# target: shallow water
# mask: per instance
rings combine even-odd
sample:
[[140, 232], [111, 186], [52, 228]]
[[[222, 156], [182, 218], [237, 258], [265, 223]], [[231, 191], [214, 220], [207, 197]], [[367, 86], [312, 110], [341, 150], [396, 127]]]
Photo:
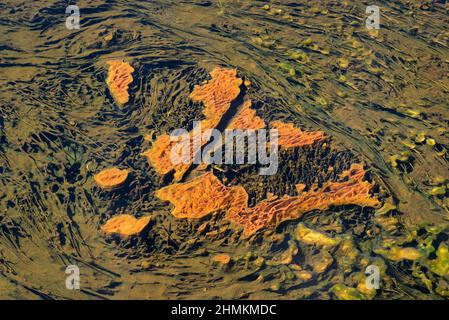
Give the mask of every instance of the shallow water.
[[[321, 1], [319, 7], [305, 1], [77, 1], [81, 14], [80, 30], [68, 30], [65, 25], [67, 1], [3, 1], [0, 5], [0, 272], [0, 297], [8, 298], [155, 299], [194, 298], [263, 298], [267, 299], [338, 298], [334, 285], [356, 286], [366, 262], [379, 263], [385, 270], [376, 298], [443, 298], [449, 294], [448, 275], [437, 275], [427, 266], [437, 259], [434, 251], [421, 261], [391, 261], [376, 250], [390, 243], [422, 249], [423, 242], [435, 248], [448, 243], [447, 220], [449, 212], [449, 131], [449, 41], [449, 7], [442, 1], [376, 1], [381, 10], [381, 27], [377, 35], [365, 28], [365, 4], [359, 2]], [[168, 183], [157, 175], [141, 154], [151, 146], [144, 136], [156, 137], [177, 128], [191, 128], [193, 121], [201, 119], [201, 105], [190, 102], [189, 95], [194, 86], [209, 78], [208, 72], [217, 66], [237, 69], [240, 76], [252, 81], [247, 93], [260, 116], [267, 121], [282, 119], [307, 130], [322, 130], [331, 137], [337, 156], [328, 157], [313, 150], [301, 150], [296, 156], [298, 175], [291, 179], [309, 184], [330, 164], [340, 172], [352, 162], [364, 161], [369, 169], [369, 176], [377, 183], [380, 200], [395, 207], [386, 214], [399, 220], [393, 230], [381, 226], [374, 209], [349, 206], [311, 214], [245, 240], [217, 214], [200, 221], [177, 220], [170, 213], [170, 205], [157, 199], [153, 192]], [[358, 255], [346, 268], [341, 247], [319, 252], [294, 240], [294, 231], [298, 222], [336, 237], [351, 238]], [[129, 104], [117, 106], [106, 87], [107, 60], [124, 59], [134, 66]], [[107, 219], [121, 213], [152, 217], [150, 228], [141, 236], [124, 239], [102, 235], [99, 228]], [[106, 193], [94, 185], [93, 174], [111, 165], [130, 169], [130, 182], [120, 190]], [[217, 168], [216, 175], [245, 184], [251, 196], [258, 200], [257, 181], [253, 183], [247, 170], [230, 177]], [[81, 290], [67, 290], [65, 267], [71, 264], [79, 266], [81, 273]], [[300, 248], [292, 264], [267, 264], [287, 250], [289, 245]], [[282, 173], [259, 193], [286, 191]], [[235, 263], [225, 268], [211, 262], [212, 255], [227, 252]], [[324, 272], [311, 271], [316, 261], [325, 261], [330, 255], [332, 262]], [[313, 274], [310, 280], [299, 279], [293, 264]], [[446, 190], [440, 195], [431, 195], [436, 186]], [[204, 222], [210, 234], [197, 231]], [[288, 157], [280, 166], [292, 167]]]

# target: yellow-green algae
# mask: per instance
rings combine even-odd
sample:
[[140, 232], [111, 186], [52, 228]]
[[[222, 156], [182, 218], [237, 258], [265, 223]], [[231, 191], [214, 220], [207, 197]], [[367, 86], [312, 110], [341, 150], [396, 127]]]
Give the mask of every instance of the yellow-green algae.
[[325, 235], [325, 234], [316, 231], [312, 229], [306, 227], [304, 224], [300, 223], [297, 227], [296, 232], [296, 239], [299, 241], [309, 245], [330, 246], [334, 246], [339, 243], [340, 239], [335, 239]]

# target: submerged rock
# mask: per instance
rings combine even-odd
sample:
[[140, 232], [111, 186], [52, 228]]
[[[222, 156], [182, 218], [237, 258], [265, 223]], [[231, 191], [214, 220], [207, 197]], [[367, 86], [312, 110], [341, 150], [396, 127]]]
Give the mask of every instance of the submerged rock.
[[174, 204], [173, 215], [178, 218], [201, 218], [219, 210], [239, 210], [247, 205], [248, 200], [248, 196], [245, 190], [241, 186], [227, 187], [224, 185], [210, 172], [205, 174], [185, 183], [172, 184], [157, 191], [156, 196], [163, 200], [168, 201]]
[[311, 257], [310, 261], [310, 265], [312, 266], [314, 272], [315, 272], [319, 274], [324, 273], [332, 264], [334, 260], [330, 253], [329, 252], [324, 250], [325, 251], [322, 251], [318, 254]]
[[210, 74], [212, 79], [203, 85], [196, 85], [189, 97], [194, 101], [204, 103], [204, 109], [203, 113], [205, 116], [207, 121], [211, 124], [209, 127], [215, 127], [230, 107], [232, 102], [237, 98], [241, 91], [240, 87], [244, 81], [241, 78], [237, 77], [237, 69], [224, 69], [217, 66]]
[[270, 227], [274, 227], [285, 221], [292, 220], [300, 218], [303, 214], [315, 210], [326, 210], [333, 206], [352, 204], [362, 206], [368, 206], [375, 207], [379, 205], [379, 201], [371, 195], [371, 191], [373, 184], [364, 180], [365, 171], [362, 164], [353, 164], [351, 168], [340, 175], [340, 180], [336, 182], [330, 181], [323, 184], [321, 188], [315, 187], [308, 191], [302, 193], [298, 196], [266, 199], [260, 202], [254, 208], [244, 208], [244, 210], [238, 210], [228, 211], [227, 219], [243, 227], [245, 235], [249, 236], [263, 228]]
[[[377, 206], [380, 202], [370, 194], [373, 184], [364, 179], [365, 172], [362, 164], [353, 164], [350, 168], [342, 173], [337, 181], [327, 181], [320, 187], [315, 183], [309, 190], [294, 197], [286, 195], [281, 198], [270, 197], [263, 200], [253, 207], [249, 207], [248, 201], [249, 197], [247, 191], [241, 186], [226, 187], [211, 173], [207, 173], [189, 182], [182, 184], [174, 184], [161, 189], [155, 193], [160, 199], [172, 202], [175, 206], [172, 214], [179, 218], [200, 218], [218, 211], [225, 211], [227, 220], [243, 228], [245, 236], [249, 236], [264, 228], [275, 227], [284, 221], [300, 218], [304, 213], [314, 210], [326, 210], [333, 206], [352, 204], [362, 206]], [[204, 106], [203, 112], [205, 117], [201, 122], [203, 130], [216, 127], [240, 93], [241, 79], [237, 77], [237, 70], [216, 68], [211, 73], [211, 80], [202, 85], [196, 85], [190, 96], [193, 101], [203, 102]], [[174, 177], [177, 182], [191, 166], [191, 161], [183, 162], [174, 166], [170, 160], [173, 143], [168, 135], [163, 135], [158, 138], [149, 151], [143, 153], [159, 173], [166, 174], [174, 170]], [[279, 131], [279, 143], [282, 148], [293, 148], [310, 145], [325, 138], [322, 131], [306, 132], [297, 128], [291, 123], [284, 123], [280, 121], [274, 121], [269, 125]], [[248, 100], [244, 103], [243, 108], [231, 122], [229, 128], [248, 129], [261, 128], [265, 126], [265, 122], [255, 115], [255, 111], [250, 108], [251, 104]], [[187, 135], [191, 144], [203, 145], [203, 141], [192, 141], [190, 131]], [[302, 187], [298, 184], [298, 191], [304, 191]], [[195, 154], [189, 154], [190, 161]]]
[[356, 247], [352, 239], [348, 238], [342, 240], [339, 247], [337, 251], [335, 257], [340, 267], [345, 274], [351, 272], [359, 254], [359, 252]]

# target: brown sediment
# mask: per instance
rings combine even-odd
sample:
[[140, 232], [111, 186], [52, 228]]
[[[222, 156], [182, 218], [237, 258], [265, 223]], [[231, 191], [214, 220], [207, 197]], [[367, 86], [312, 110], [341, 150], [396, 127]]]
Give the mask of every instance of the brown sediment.
[[102, 231], [106, 233], [114, 233], [126, 236], [136, 235], [142, 232], [145, 227], [147, 226], [150, 221], [150, 217], [144, 217], [137, 219], [133, 216], [128, 214], [124, 214], [112, 218], [107, 221], [101, 228]]
[[252, 130], [257, 130], [265, 128], [266, 124], [265, 124], [264, 120], [256, 115], [256, 110], [252, 109], [251, 106], [252, 105], [250, 99], [244, 102], [242, 109], [231, 121], [226, 129], [233, 130], [233, 129]]
[[365, 171], [362, 164], [353, 164], [350, 169], [341, 174], [341, 180], [337, 182], [326, 182], [321, 188], [315, 187], [301, 195], [292, 197], [288, 196], [278, 199], [267, 199], [262, 201], [253, 208], [247, 208], [241, 211], [237, 210], [228, 210], [227, 219], [243, 227], [244, 234], [248, 236], [263, 228], [274, 227], [285, 221], [299, 218], [305, 213], [315, 210], [324, 210], [328, 209], [332, 206], [347, 205], [353, 205], [375, 207], [379, 204], [378, 200], [370, 194], [373, 184], [364, 180]]
[[285, 149], [310, 145], [325, 138], [324, 132], [320, 131], [311, 131], [313, 132], [305, 131], [300, 130], [302, 129], [297, 128], [291, 123], [286, 123], [279, 121], [274, 121], [270, 123], [271, 127], [278, 130], [278, 143], [280, 147]]
[[207, 173], [189, 182], [180, 184], [174, 184], [159, 190], [156, 194], [160, 199], [170, 201], [174, 206], [172, 213], [176, 218], [200, 218], [218, 211], [226, 211], [226, 219], [244, 228], [244, 234], [248, 236], [263, 228], [274, 227], [284, 221], [296, 219], [313, 210], [326, 210], [332, 206], [347, 205], [355, 205], [373, 207], [378, 206], [379, 201], [371, 195], [372, 183], [364, 180], [365, 171], [362, 164], [353, 164], [351, 168], [340, 175], [340, 181], [326, 183], [320, 188], [313, 186], [311, 190], [304, 192], [298, 196], [285, 196], [279, 199], [275, 197], [263, 200], [254, 207], [248, 207], [248, 194], [242, 186], [225, 187], [212, 173]]
[[128, 176], [128, 170], [122, 170], [114, 167], [103, 170], [94, 176], [94, 179], [97, 185], [104, 189], [109, 190], [117, 188], [124, 184]]
[[107, 81], [106, 81], [112, 95], [116, 101], [120, 104], [126, 104], [129, 100], [129, 96], [128, 89], [133, 80], [132, 73], [134, 69], [129, 63], [122, 61], [108, 61], [109, 68], [108, 73]]
[[211, 173], [207, 173], [187, 182], [170, 185], [161, 189], [156, 192], [156, 196], [163, 200], [171, 202], [175, 206], [171, 213], [178, 218], [201, 218], [215, 212], [228, 209], [231, 207], [235, 210], [239, 210], [247, 206], [248, 199], [248, 195], [242, 186], [227, 187], [220, 182], [218, 178]]
[[[203, 112], [205, 119], [200, 122], [201, 126], [201, 130], [195, 135], [193, 131], [189, 132], [190, 150], [190, 161], [185, 161], [177, 164], [172, 162], [171, 155], [171, 151], [176, 145], [177, 141], [170, 141], [170, 135], [166, 134], [158, 137], [149, 150], [143, 153], [147, 158], [150, 163], [155, 169], [157, 173], [164, 175], [174, 170], [175, 172], [174, 177], [175, 181], [180, 181], [193, 162], [195, 152], [199, 151], [206, 141], [203, 141], [203, 134], [206, 130], [216, 128], [223, 116], [229, 109], [233, 100], [237, 98], [240, 93], [240, 87], [242, 83], [242, 79], [237, 77], [237, 71], [234, 69], [225, 69], [217, 67], [210, 73], [212, 78], [206, 84], [196, 86], [189, 97], [194, 101], [198, 101], [203, 102], [204, 106]], [[194, 141], [194, 139], [201, 139], [201, 141]], [[179, 157], [181, 152], [179, 149]]]

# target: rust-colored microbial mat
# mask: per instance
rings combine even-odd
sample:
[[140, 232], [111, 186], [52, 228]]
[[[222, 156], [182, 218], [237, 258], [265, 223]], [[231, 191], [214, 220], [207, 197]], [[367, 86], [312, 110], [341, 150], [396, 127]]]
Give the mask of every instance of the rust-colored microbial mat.
[[279, 121], [274, 121], [270, 123], [271, 127], [278, 130], [278, 143], [280, 147], [285, 149], [304, 146], [312, 144], [325, 138], [324, 132], [320, 131], [314, 131], [310, 132], [306, 131], [302, 131], [301, 129], [297, 128], [291, 123], [286, 123]]
[[211, 173], [207, 173], [185, 183], [175, 184], [162, 188], [155, 193], [160, 199], [171, 202], [174, 206], [172, 213], [176, 218], [201, 218], [217, 211], [232, 208], [232, 210], [239, 210], [247, 206], [248, 199], [248, 195], [242, 186], [226, 187]]
[[210, 74], [212, 79], [203, 85], [197, 85], [191, 93], [190, 98], [194, 101], [203, 102], [204, 106], [203, 114], [205, 115], [209, 128], [215, 127], [219, 122], [224, 114], [229, 110], [232, 101], [236, 99], [240, 93], [240, 87], [242, 84], [242, 79], [237, 77], [237, 69], [224, 69], [217, 66]]
[[[210, 74], [212, 78], [205, 85], [196, 86], [190, 96], [193, 101], [202, 101], [204, 105], [203, 115], [207, 118], [201, 121], [201, 132], [197, 132], [200, 138], [205, 130], [215, 128], [218, 124], [231, 105], [231, 102], [239, 96], [242, 80], [236, 76], [238, 72], [234, 69], [225, 69], [216, 67]], [[156, 172], [163, 175], [167, 174], [175, 169], [174, 180], [179, 182], [190, 167], [195, 155], [194, 141], [194, 134], [190, 131], [190, 161], [184, 161], [181, 163], [174, 163], [171, 158], [171, 151], [178, 142], [170, 141], [170, 135], [166, 134], [158, 137], [149, 150], [143, 153], [147, 158], [151, 165], [155, 168]], [[203, 145], [204, 141], [195, 141], [199, 148]], [[253, 119], [258, 122], [257, 125], [263, 120], [257, 117]]]
[[226, 187], [211, 173], [207, 173], [189, 182], [171, 185], [157, 191], [156, 195], [163, 200], [170, 201], [174, 206], [172, 213], [176, 218], [200, 218], [221, 210], [227, 210], [227, 219], [243, 227], [245, 235], [251, 235], [262, 228], [273, 227], [284, 221], [296, 219], [305, 213], [314, 210], [326, 210], [332, 206], [347, 205], [353, 205], [375, 207], [379, 205], [379, 201], [371, 195], [372, 183], [364, 180], [365, 171], [362, 164], [353, 164], [350, 169], [341, 174], [340, 178], [347, 181], [329, 182], [325, 183], [321, 188], [313, 187], [313, 189], [295, 197], [285, 196], [279, 199], [275, 197], [263, 200], [253, 208], [247, 208], [248, 195], [242, 186]]
[[113, 189], [120, 187], [126, 180], [128, 176], [128, 170], [122, 170], [114, 167], [103, 170], [94, 176], [94, 179], [98, 186], [106, 190]]
[[305, 192], [298, 196], [293, 197], [285, 196], [279, 199], [267, 199], [262, 201], [253, 208], [248, 208], [242, 211], [234, 210], [230, 210], [227, 216], [229, 220], [242, 226], [246, 235], [251, 235], [263, 228], [277, 226], [280, 222], [299, 218], [305, 213], [315, 210], [324, 210], [328, 209], [332, 206], [347, 205], [354, 205], [371, 207], [375, 207], [379, 205], [379, 201], [370, 194], [373, 184], [364, 180], [365, 171], [362, 164], [354, 164], [349, 170], [344, 172], [340, 177], [342, 181], [334, 182], [327, 182], [320, 188], [312, 188], [312, 190]]
[[228, 126], [227, 129], [231, 130], [236, 129], [240, 129], [257, 130], [265, 128], [265, 124], [264, 120], [256, 115], [256, 110], [251, 108], [251, 101], [247, 99], [244, 103], [242, 108], [238, 114], [234, 117]]
[[142, 232], [145, 227], [147, 226], [150, 221], [150, 217], [143, 217], [137, 220], [134, 216], [127, 214], [116, 216], [108, 220], [101, 228], [102, 231], [106, 233], [112, 233], [119, 234], [125, 236], [137, 235]]
[[107, 81], [106, 81], [112, 95], [116, 101], [120, 104], [126, 104], [129, 100], [129, 96], [128, 89], [133, 80], [132, 73], [134, 69], [130, 64], [122, 61], [109, 61], [108, 63], [109, 67]]

